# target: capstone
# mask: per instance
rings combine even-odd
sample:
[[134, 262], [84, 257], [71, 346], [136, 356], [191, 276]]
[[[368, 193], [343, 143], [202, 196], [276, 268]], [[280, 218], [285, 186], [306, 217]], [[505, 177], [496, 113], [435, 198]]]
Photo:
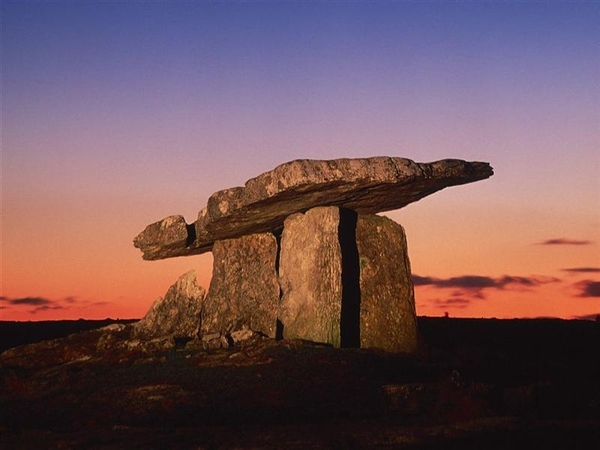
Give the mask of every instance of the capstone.
[[134, 245], [143, 252], [143, 257], [150, 260], [203, 253], [211, 250], [217, 240], [229, 239], [262, 232], [278, 232], [282, 229], [284, 220], [291, 214], [322, 206], [335, 206], [353, 210], [360, 214], [372, 214], [401, 208], [424, 197], [447, 187], [469, 183], [490, 177], [494, 172], [488, 163], [449, 159], [428, 163], [417, 163], [409, 159], [394, 157], [374, 157], [370, 158], [323, 160], [297, 160], [285, 163], [246, 182], [244, 187], [235, 187], [216, 192], [209, 199], [206, 207], [201, 210], [195, 223], [187, 225], [177, 216], [178, 220], [163, 220], [150, 225], [134, 239]]

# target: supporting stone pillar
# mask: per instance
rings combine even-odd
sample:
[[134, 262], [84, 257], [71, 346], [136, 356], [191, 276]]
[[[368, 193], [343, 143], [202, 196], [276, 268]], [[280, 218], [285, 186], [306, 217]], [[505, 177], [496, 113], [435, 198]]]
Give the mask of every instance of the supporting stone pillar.
[[373, 215], [359, 215], [356, 230], [357, 244], [360, 261], [360, 346], [367, 348], [380, 348], [388, 351], [413, 353], [417, 348], [417, 327], [414, 294], [406, 237], [402, 226], [386, 217]]
[[389, 351], [415, 352], [417, 343], [416, 316], [412, 281], [405, 234], [402, 227], [388, 218], [374, 215], [357, 215], [354, 211], [332, 207], [318, 207], [303, 213], [292, 214], [285, 222], [281, 242], [279, 281], [283, 292], [279, 316], [283, 339], [298, 338], [327, 343], [340, 347], [380, 348]]
[[335, 207], [319, 207], [287, 217], [279, 244], [272, 233], [257, 234], [216, 242], [213, 249], [214, 263], [210, 288], [203, 305], [201, 331], [203, 337], [218, 339], [232, 332], [247, 328], [273, 338], [298, 339], [327, 343], [337, 347], [380, 348], [389, 351], [415, 352], [417, 343], [416, 314], [405, 233], [402, 227], [388, 218], [374, 215], [360, 215], [351, 210]]
[[213, 273], [208, 293], [204, 301], [202, 316], [201, 332], [203, 336], [212, 335], [224, 335], [245, 328], [262, 333], [272, 338], [276, 338], [276, 328], [280, 294], [276, 268], [278, 249], [277, 239], [271, 232], [244, 236], [240, 238], [217, 241], [213, 248]]
[[357, 215], [354, 211], [332, 207], [318, 207], [303, 213], [292, 214], [285, 222], [281, 242], [279, 277], [282, 293], [279, 317], [283, 337], [287, 339], [296, 338], [328, 343], [338, 347], [372, 347], [397, 352], [415, 352], [417, 344], [417, 327], [414, 295], [404, 229], [389, 218], [369, 214]]
[[279, 271], [279, 278], [282, 294], [279, 316], [282, 337], [286, 339], [298, 338], [319, 342], [329, 343], [337, 347], [341, 346], [340, 320], [342, 307], [342, 253], [338, 233], [340, 218], [339, 207], [318, 207], [309, 210], [305, 213], [292, 214], [285, 220], [281, 240]]

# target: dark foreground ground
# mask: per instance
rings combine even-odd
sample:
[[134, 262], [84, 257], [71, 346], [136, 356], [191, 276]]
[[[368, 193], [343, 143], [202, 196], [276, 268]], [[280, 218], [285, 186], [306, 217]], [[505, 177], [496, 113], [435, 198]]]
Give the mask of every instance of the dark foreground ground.
[[[56, 341], [48, 341], [6, 351], [0, 355], [0, 448], [70, 448], [93, 449], [132, 448], [262, 448], [323, 449], [334, 448], [479, 449], [538, 448], [553, 449], [600, 448], [600, 322], [541, 320], [479, 320], [419, 318], [421, 350], [414, 356], [390, 354], [374, 350], [338, 349], [297, 341], [274, 341], [256, 338], [237, 348], [217, 350], [178, 348], [150, 353], [131, 348], [108, 352], [98, 352], [99, 331], [88, 331]], [[3, 346], [10, 346], [21, 333], [33, 334], [33, 325], [0, 323]], [[50, 324], [38, 324], [38, 338], [44, 337], [42, 330]]]

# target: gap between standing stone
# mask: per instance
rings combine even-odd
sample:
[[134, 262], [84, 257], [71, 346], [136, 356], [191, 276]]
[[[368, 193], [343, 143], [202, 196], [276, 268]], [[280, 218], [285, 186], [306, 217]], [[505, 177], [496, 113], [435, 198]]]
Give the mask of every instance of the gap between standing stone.
[[341, 339], [341, 347], [360, 348], [360, 304], [361, 300], [360, 285], [360, 268], [359, 255], [356, 240], [356, 231], [358, 215], [354, 210], [344, 208], [340, 208], [340, 216], [338, 234], [342, 256], [342, 268], [341, 273], [342, 293], [340, 327]]
[[[280, 307], [283, 295], [283, 293], [280, 284], [278, 280], [279, 290], [279, 296], [278, 303], [277, 316], [275, 330], [275, 340], [283, 340], [284, 326], [279, 317]], [[282, 229], [279, 233], [274, 233], [276, 240], [277, 248], [275, 262], [275, 271], [277, 278], [279, 275], [280, 258], [281, 250], [281, 235]]]

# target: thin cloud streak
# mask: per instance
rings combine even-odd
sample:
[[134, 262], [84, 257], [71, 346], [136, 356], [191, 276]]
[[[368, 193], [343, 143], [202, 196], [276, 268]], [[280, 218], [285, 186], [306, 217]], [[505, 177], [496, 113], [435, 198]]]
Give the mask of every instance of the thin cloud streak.
[[11, 305], [19, 305], [40, 306], [45, 306], [54, 304], [55, 302], [49, 299], [41, 297], [22, 297], [24, 298], [8, 299], [5, 300]]
[[600, 297], [600, 281], [584, 280], [577, 283], [576, 282], [575, 287], [580, 290], [579, 297]]
[[41, 311], [58, 310], [65, 310], [70, 308], [73, 306], [79, 301], [77, 297], [73, 296], [69, 296], [59, 300], [54, 300], [43, 297], [36, 296], [15, 298], [10, 298], [3, 296], [0, 300], [2, 303], [1, 309], [10, 310], [8, 309], [23, 307], [27, 306], [34, 307], [30, 312], [30, 313], [34, 314]]
[[454, 297], [456, 298], [442, 299], [437, 299], [433, 300], [433, 304], [438, 308], [448, 308], [463, 309], [469, 306], [472, 302], [471, 300], [461, 297]]
[[549, 246], [558, 245], [575, 245], [577, 246], [590, 245], [594, 242], [586, 240], [575, 240], [564, 238], [554, 238], [556, 239], [551, 239], [538, 243], [538, 245], [545, 245]]
[[62, 310], [66, 308], [64, 306], [58, 305], [51, 306], [49, 305], [45, 305], [38, 307], [30, 311], [31, 314], [35, 314], [38, 312], [42, 311], [57, 310]]
[[572, 273], [600, 273], [600, 268], [596, 267], [578, 267], [574, 268], [569, 268], [561, 269], [562, 271]]
[[453, 289], [448, 298], [444, 299], [435, 299], [430, 301], [436, 308], [466, 308], [474, 301], [487, 299], [484, 293], [486, 289], [504, 290], [508, 289], [513, 290], [527, 290], [545, 284], [559, 282], [559, 279], [552, 277], [543, 277], [539, 276], [531, 277], [527, 277], [506, 275], [496, 278], [486, 276], [472, 275], [468, 275], [446, 278], [425, 277], [414, 274], [412, 277], [414, 286], [429, 286], [439, 289]]
[[446, 279], [430, 277], [424, 277], [417, 275], [412, 276], [414, 286], [430, 285], [439, 288], [454, 288], [480, 290], [486, 288], [504, 289], [507, 285], [517, 285], [529, 287], [537, 286], [543, 284], [560, 281], [559, 279], [551, 277], [526, 277], [505, 275], [499, 278], [494, 278], [485, 276], [469, 275], [447, 278]]

